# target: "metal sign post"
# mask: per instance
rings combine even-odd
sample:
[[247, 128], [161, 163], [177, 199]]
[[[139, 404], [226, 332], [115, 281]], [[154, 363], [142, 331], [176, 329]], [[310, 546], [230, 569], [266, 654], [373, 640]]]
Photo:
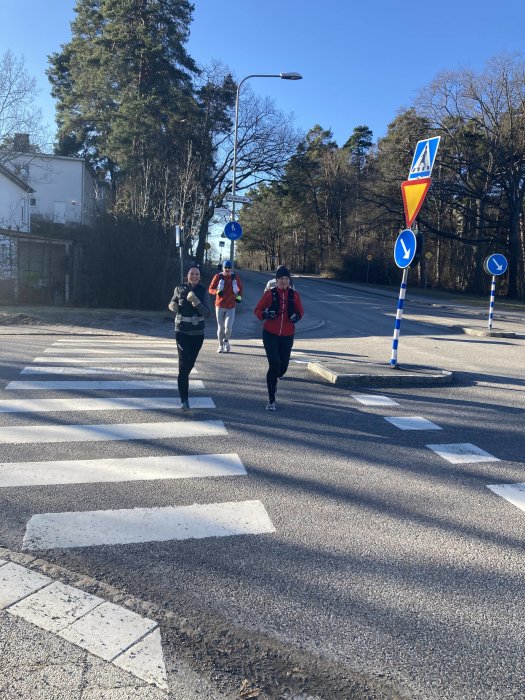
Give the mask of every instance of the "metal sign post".
[[492, 329], [494, 313], [495, 292], [496, 284], [496, 276], [493, 275], [491, 283], [490, 300], [489, 312], [488, 329], [490, 330]]
[[398, 366], [397, 361], [397, 357], [401, 322], [403, 313], [404, 301], [406, 296], [406, 292], [408, 276], [408, 266], [403, 271], [403, 273], [398, 302], [392, 346], [392, 352], [390, 361], [390, 365], [394, 368]]
[[421, 236], [410, 229], [405, 229], [399, 235], [396, 241], [394, 249], [394, 257], [396, 265], [403, 270], [403, 274], [398, 301], [392, 345], [392, 350], [390, 362], [391, 367], [394, 368], [398, 367], [397, 359], [400, 331], [407, 286], [408, 274], [408, 268], [417, 264], [421, 255], [422, 247], [422, 240]]
[[508, 265], [507, 259], [501, 254], [492, 254], [485, 259], [483, 265], [485, 272], [492, 276], [490, 296], [490, 300], [488, 326], [488, 330], [492, 329], [494, 313], [495, 294], [496, 282], [496, 277], [505, 273], [507, 269]]
[[179, 249], [180, 265], [180, 280], [182, 285], [184, 281], [183, 258], [183, 246], [181, 238], [181, 226], [176, 225], [175, 229], [176, 237], [176, 245]]

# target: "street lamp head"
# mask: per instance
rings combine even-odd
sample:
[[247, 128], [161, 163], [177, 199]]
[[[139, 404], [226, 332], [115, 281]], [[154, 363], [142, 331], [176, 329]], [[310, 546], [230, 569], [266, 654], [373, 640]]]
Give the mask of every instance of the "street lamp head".
[[286, 80], [301, 80], [303, 76], [300, 74], [296, 72], [281, 72], [280, 74], [280, 78]]

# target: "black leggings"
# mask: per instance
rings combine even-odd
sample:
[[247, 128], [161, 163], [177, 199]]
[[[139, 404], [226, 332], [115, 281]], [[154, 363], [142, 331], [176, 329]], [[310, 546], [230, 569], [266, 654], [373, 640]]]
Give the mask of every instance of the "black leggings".
[[187, 401], [189, 390], [189, 375], [195, 364], [197, 357], [205, 339], [203, 335], [193, 336], [180, 332], [176, 332], [175, 335], [177, 345], [179, 360], [178, 388], [181, 401]]
[[270, 402], [275, 401], [275, 397], [278, 377], [282, 377], [287, 371], [294, 340], [294, 336], [278, 336], [268, 332], [264, 328], [262, 338], [268, 361], [269, 366], [267, 374], [267, 383], [269, 399]]

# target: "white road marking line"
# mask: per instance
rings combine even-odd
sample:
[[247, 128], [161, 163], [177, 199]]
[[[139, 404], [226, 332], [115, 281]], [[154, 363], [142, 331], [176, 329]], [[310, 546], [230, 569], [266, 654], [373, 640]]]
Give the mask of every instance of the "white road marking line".
[[100, 338], [84, 339], [63, 339], [56, 341], [52, 344], [53, 347], [64, 346], [92, 346], [96, 347], [100, 345], [119, 345], [120, 347], [133, 346], [135, 345], [147, 347], [167, 346], [169, 345], [173, 346], [176, 340], [164, 339], [157, 339], [149, 341], [149, 340], [141, 338], [131, 338], [111, 339], [99, 337]]
[[371, 406], [388, 406], [399, 405], [399, 403], [390, 398], [386, 396], [369, 394], [351, 394], [352, 398], [358, 402], [364, 405]]
[[199, 437], [228, 434], [222, 421], [181, 421], [171, 422], [82, 425], [43, 425], [17, 426], [0, 428], [0, 444], [50, 443], [65, 442], [136, 440], [150, 441], [156, 439], [173, 438]]
[[[33, 364], [41, 363], [46, 364], [54, 363], [62, 365], [69, 364], [89, 364], [112, 363], [116, 361], [116, 357], [101, 357], [91, 358], [54, 356], [44, 357], [40, 356], [33, 359]], [[118, 357], [118, 363], [133, 363], [137, 364], [142, 362], [145, 364], [169, 364], [178, 365], [178, 359], [176, 355], [171, 354], [166, 356], [159, 356], [143, 358], [139, 356], [131, 357]]]
[[105, 601], [103, 599], [59, 582], [54, 582], [20, 601], [9, 608], [9, 612], [30, 622], [45, 630], [56, 633], [68, 626], [78, 619]]
[[10, 614], [22, 618], [79, 646], [125, 670], [139, 678], [164, 690], [168, 689], [166, 672], [161, 642], [160, 631], [156, 622], [140, 616], [120, 606], [106, 602], [101, 598], [60, 582], [54, 582], [48, 577], [15, 564], [0, 560], [0, 608], [5, 608]]
[[104, 602], [68, 627], [58, 633], [59, 636], [87, 650], [108, 661], [112, 661], [147, 634], [157, 627], [157, 623], [122, 607], [108, 602]]
[[[24, 413], [86, 411], [142, 410], [146, 411], [159, 410], [180, 410], [180, 399], [171, 397], [92, 397], [90, 398], [39, 399], [10, 399], [0, 400], [0, 413]], [[213, 400], [209, 397], [191, 397], [191, 407], [197, 409], [209, 409], [216, 408]]]
[[[165, 379], [167, 380], [52, 380], [42, 381], [34, 380], [12, 381], [4, 388], [7, 390], [46, 390], [50, 391], [73, 390], [115, 390], [132, 391], [144, 389], [145, 390], [178, 390], [176, 380]], [[190, 380], [189, 385], [190, 389], [205, 389], [202, 380]]]
[[[87, 375], [110, 374], [122, 375], [145, 374], [152, 374], [164, 376], [172, 376], [177, 370], [177, 362], [172, 368], [141, 366], [130, 366], [124, 367], [117, 365], [107, 365], [103, 367], [95, 366], [85, 367], [50, 365], [34, 365], [26, 367], [19, 373], [22, 375], [75, 375], [82, 376]], [[190, 374], [196, 374], [197, 370], [193, 368]]]
[[[76, 355], [106, 355], [114, 357], [118, 357], [124, 353], [122, 348], [99, 349], [91, 348], [60, 348], [61, 355], [72, 357]], [[126, 355], [141, 355], [145, 357], [156, 356], [159, 352], [159, 350], [148, 350], [141, 348], [136, 348], [136, 349], [127, 347], [125, 350]], [[51, 354], [52, 353], [56, 355], [58, 348], [51, 347], [44, 350], [44, 354]], [[171, 347], [172, 352], [176, 351], [175, 341]], [[167, 355], [169, 350], [165, 349], [161, 354]]]
[[38, 514], [32, 516], [27, 525], [22, 550], [33, 550], [182, 540], [253, 534], [274, 533], [275, 529], [262, 503], [258, 500], [250, 501], [202, 504], [179, 507], [142, 508], [116, 510]]
[[236, 476], [247, 475], [238, 454], [222, 454], [176, 456], [172, 455], [131, 458], [120, 458], [26, 462], [0, 464], [0, 488], [91, 483], [106, 483], [157, 480]]
[[494, 492], [496, 495], [500, 496], [521, 510], [525, 512], [525, 483], [515, 483], [512, 484], [487, 485], [487, 488]]
[[459, 443], [457, 444], [430, 444], [425, 446], [440, 456], [451, 463], [456, 464], [462, 464], [484, 462], [500, 461], [499, 459], [471, 443]]
[[402, 430], [442, 430], [441, 427], [421, 417], [385, 417], [385, 420]]
[[113, 664], [127, 671], [151, 684], [155, 684], [160, 688], [168, 691], [167, 675], [163, 658], [160, 629], [156, 628], [144, 638], [138, 642], [125, 652], [114, 659]]
[[14, 563], [7, 563], [0, 567], [0, 609], [5, 609], [29, 595], [51, 583], [52, 579], [37, 572], [25, 568]]

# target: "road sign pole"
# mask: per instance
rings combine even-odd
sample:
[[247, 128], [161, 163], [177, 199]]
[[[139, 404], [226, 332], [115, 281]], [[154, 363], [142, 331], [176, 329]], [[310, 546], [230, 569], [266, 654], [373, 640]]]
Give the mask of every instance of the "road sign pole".
[[184, 278], [183, 263], [183, 249], [182, 230], [182, 226], [176, 225], [176, 244], [179, 248], [180, 264], [180, 274], [181, 286], [184, 281], [183, 276]]
[[489, 317], [488, 324], [488, 329], [490, 330], [492, 329], [494, 312], [495, 292], [496, 284], [496, 276], [493, 275], [492, 277], [490, 297]]
[[391, 367], [394, 368], [398, 367], [397, 362], [398, 346], [400, 333], [400, 329], [403, 312], [404, 302], [406, 294], [408, 275], [408, 267], [403, 269], [403, 273], [398, 302], [392, 346], [392, 353], [390, 363]]

